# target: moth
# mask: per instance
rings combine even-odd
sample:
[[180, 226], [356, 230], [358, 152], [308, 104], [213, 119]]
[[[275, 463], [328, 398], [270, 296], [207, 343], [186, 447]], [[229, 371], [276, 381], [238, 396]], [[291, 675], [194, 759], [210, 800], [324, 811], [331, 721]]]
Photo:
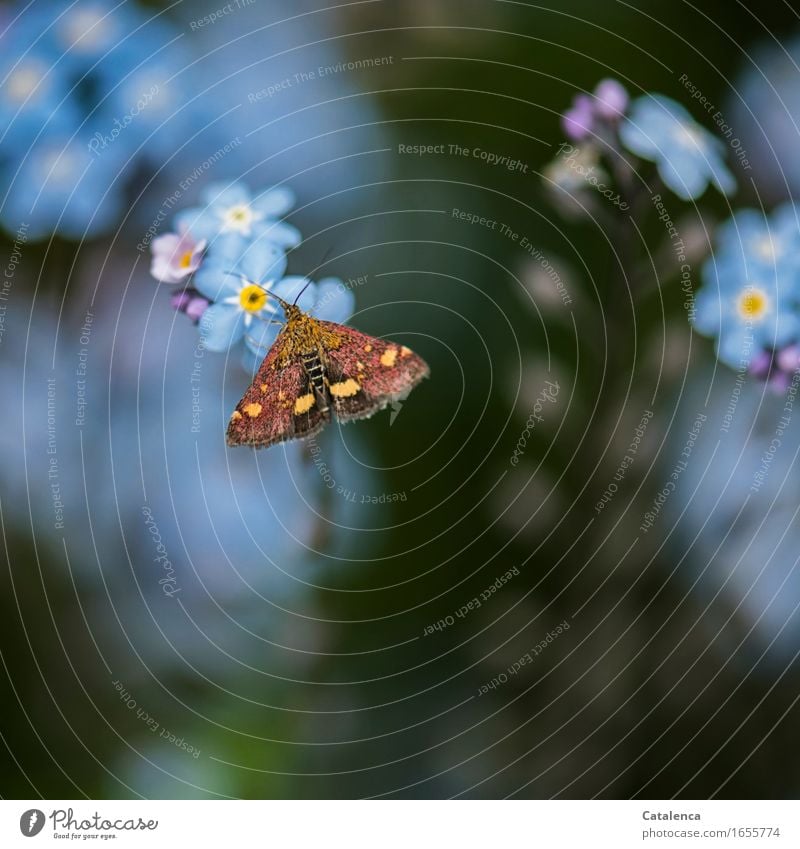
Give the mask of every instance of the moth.
[[316, 319], [296, 306], [270, 293], [279, 303], [285, 314], [286, 321], [248, 389], [232, 414], [227, 429], [227, 443], [231, 446], [267, 447], [287, 440], [314, 436], [335, 416], [341, 422], [367, 418], [395, 401], [405, 398], [414, 386], [431, 373], [426, 363], [408, 347], [373, 337], [346, 326]]

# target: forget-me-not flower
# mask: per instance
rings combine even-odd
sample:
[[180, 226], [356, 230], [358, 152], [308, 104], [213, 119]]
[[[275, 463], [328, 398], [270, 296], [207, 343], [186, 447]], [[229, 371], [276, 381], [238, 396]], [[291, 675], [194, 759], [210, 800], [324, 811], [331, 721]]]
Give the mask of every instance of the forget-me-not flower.
[[695, 300], [694, 326], [702, 333], [715, 338], [718, 358], [733, 368], [747, 366], [764, 350], [774, 350], [800, 338], [800, 315], [797, 308], [800, 291], [800, 280], [796, 275], [778, 277], [754, 266], [750, 269], [735, 259], [729, 260], [723, 255], [708, 261], [704, 267], [704, 283]]
[[220, 235], [238, 235], [242, 240], [264, 238], [277, 245], [286, 248], [299, 244], [300, 234], [293, 226], [279, 220], [290, 209], [294, 202], [293, 192], [284, 188], [273, 188], [253, 197], [249, 189], [240, 182], [228, 183], [214, 183], [208, 186], [201, 197], [205, 205], [184, 210], [176, 218], [178, 225], [188, 230], [197, 238], [205, 238], [210, 242]]
[[620, 127], [620, 137], [627, 148], [638, 155], [656, 163], [661, 180], [676, 194], [687, 201], [701, 196], [710, 182], [724, 194], [732, 194], [736, 184], [733, 176], [724, 163], [725, 145], [695, 121], [684, 107], [663, 95], [654, 94], [641, 97], [633, 101]]

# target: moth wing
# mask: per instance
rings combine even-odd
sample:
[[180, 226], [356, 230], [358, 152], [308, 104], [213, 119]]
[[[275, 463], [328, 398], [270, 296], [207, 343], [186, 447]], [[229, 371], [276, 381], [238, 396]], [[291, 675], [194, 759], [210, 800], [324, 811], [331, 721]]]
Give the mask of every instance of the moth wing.
[[253, 381], [231, 415], [227, 430], [227, 445], [232, 446], [246, 445], [260, 448], [296, 438], [305, 438], [316, 434], [329, 419], [329, 415], [320, 410], [319, 398], [314, 393], [299, 357], [282, 366], [278, 365], [282, 347], [279, 337], [262, 363]]
[[366, 418], [395, 401], [405, 398], [413, 388], [430, 373], [428, 365], [408, 347], [367, 335], [351, 328], [327, 322], [320, 322], [342, 338], [342, 342], [337, 348], [326, 351], [326, 373], [331, 402], [337, 417], [342, 421]]

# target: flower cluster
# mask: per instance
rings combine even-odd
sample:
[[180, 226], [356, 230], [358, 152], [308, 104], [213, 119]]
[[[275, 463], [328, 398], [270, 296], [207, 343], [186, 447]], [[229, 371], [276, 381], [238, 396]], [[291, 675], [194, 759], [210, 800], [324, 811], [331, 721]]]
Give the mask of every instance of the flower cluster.
[[[735, 369], [748, 371], [782, 392], [800, 371], [800, 215], [793, 201], [768, 214], [752, 209], [741, 210], [716, 229], [716, 250], [703, 266], [701, 286], [688, 313], [696, 330], [714, 339], [718, 360]], [[647, 94], [629, 102], [626, 90], [615, 80], [603, 80], [591, 94], [578, 94], [562, 117], [562, 126], [571, 143], [561, 144], [562, 155], [545, 170], [546, 179], [563, 194], [584, 193], [578, 208], [584, 215], [589, 205], [585, 198], [591, 186], [625, 213], [637, 199], [627, 196], [648, 189], [632, 176], [640, 171], [641, 163], [629, 153], [655, 163], [662, 184], [682, 200], [697, 200], [711, 184], [728, 196], [736, 190], [736, 182], [725, 163], [725, 144], [697, 123], [682, 105], [660, 94]], [[621, 179], [621, 194], [608, 185], [612, 174]], [[649, 208], [654, 205], [644, 203], [636, 208]]]
[[715, 338], [718, 359], [734, 368], [749, 368], [752, 373], [782, 390], [800, 364], [798, 357], [800, 338], [800, 219], [793, 203], [787, 203], [768, 216], [754, 209], [741, 210], [719, 228], [716, 235], [717, 249], [703, 267], [703, 286], [696, 298], [694, 324], [699, 331]]
[[119, 4], [106, 0], [84, 0], [69, 5], [50, 0], [34, 0], [6, 10], [0, 29], [0, 172], [11, 187], [0, 211], [0, 223], [12, 233], [23, 219], [29, 224], [30, 238], [42, 238], [54, 233], [70, 238], [97, 235], [115, 226], [125, 207], [125, 191], [128, 178], [144, 160], [160, 165], [163, 157], [174, 150], [176, 137], [189, 136], [191, 121], [180, 70], [190, 64], [184, 55], [180, 37], [162, 14], [150, 16], [132, 0]]
[[286, 250], [297, 245], [301, 237], [297, 230], [281, 219], [293, 205], [293, 194], [285, 188], [273, 188], [254, 196], [244, 184], [236, 182], [231, 184], [216, 183], [208, 186], [202, 197], [203, 205], [183, 210], [175, 218], [177, 232], [164, 234], [152, 240], [151, 274], [160, 282], [180, 287], [172, 294], [171, 305], [198, 324], [204, 347], [209, 351], [224, 352], [234, 347], [241, 348], [244, 366], [249, 371], [254, 371], [277, 336], [282, 313], [273, 293], [285, 301], [296, 302], [305, 312], [313, 311], [316, 318], [342, 323], [350, 316], [354, 302], [352, 292], [337, 278], [324, 278], [316, 284], [301, 276], [286, 275], [287, 261]]
[[[571, 106], [562, 116], [562, 127], [567, 137], [591, 158], [608, 151], [620, 151], [620, 144], [631, 153], [655, 163], [661, 180], [673, 192], [684, 200], [697, 199], [711, 183], [726, 195], [735, 191], [735, 180], [725, 164], [723, 143], [697, 123], [680, 104], [660, 94], [646, 94], [630, 102], [626, 89], [617, 80], [605, 79], [599, 83], [592, 94], [577, 94]], [[627, 157], [632, 168], [636, 165]]]

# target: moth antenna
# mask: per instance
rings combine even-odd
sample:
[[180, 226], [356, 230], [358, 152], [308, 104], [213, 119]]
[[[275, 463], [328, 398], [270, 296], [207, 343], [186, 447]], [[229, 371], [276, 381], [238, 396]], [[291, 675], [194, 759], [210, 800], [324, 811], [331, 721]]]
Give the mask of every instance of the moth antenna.
[[294, 303], [293, 301], [293, 306], [297, 304], [297, 302], [302, 295], [303, 293], [308, 287], [311, 283], [313, 281], [309, 279], [308, 281], [301, 290], [296, 297]]

